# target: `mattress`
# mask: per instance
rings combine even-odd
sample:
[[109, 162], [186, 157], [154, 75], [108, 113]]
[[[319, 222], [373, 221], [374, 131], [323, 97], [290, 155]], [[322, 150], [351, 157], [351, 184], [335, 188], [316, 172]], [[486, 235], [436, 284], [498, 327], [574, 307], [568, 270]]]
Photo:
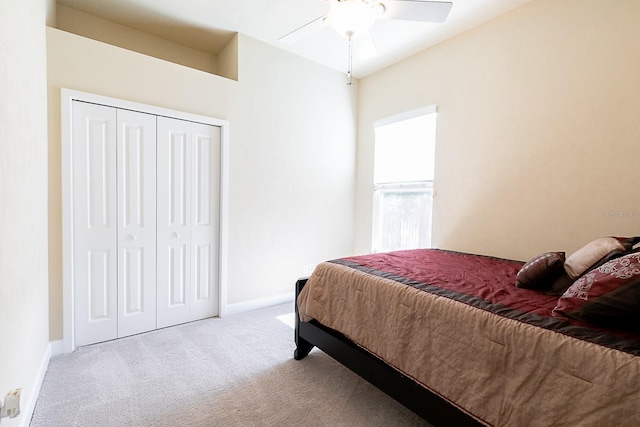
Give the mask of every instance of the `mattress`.
[[339, 259], [318, 265], [297, 299], [301, 321], [314, 320], [343, 334], [360, 346], [488, 425], [511, 426], [640, 425], [640, 388], [636, 385], [640, 375], [640, 337], [627, 331], [600, 329], [572, 320], [554, 317], [552, 313], [557, 297], [514, 287], [515, 277], [523, 262], [440, 250], [414, 250]]

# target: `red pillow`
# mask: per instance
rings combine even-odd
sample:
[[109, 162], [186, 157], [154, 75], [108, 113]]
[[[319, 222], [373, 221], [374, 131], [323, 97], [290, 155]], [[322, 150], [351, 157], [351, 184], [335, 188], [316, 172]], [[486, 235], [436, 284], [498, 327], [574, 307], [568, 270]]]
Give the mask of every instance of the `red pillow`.
[[574, 282], [559, 299], [553, 311], [554, 315], [560, 315], [587, 322], [625, 328], [639, 329], [640, 323], [640, 253], [634, 252], [612, 260], [590, 271]]

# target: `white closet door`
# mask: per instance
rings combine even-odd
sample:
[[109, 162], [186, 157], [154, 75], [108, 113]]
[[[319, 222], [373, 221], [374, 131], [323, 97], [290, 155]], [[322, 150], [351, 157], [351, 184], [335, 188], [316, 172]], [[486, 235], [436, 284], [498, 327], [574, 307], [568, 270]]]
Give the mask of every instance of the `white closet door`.
[[158, 291], [158, 328], [219, 315], [219, 199], [220, 177], [220, 127], [213, 126], [162, 117], [158, 117], [158, 181], [157, 215], [158, 263], [157, 277]]
[[156, 116], [127, 110], [117, 110], [117, 159], [118, 241], [118, 337], [126, 336], [156, 329]]
[[190, 321], [219, 315], [219, 279], [221, 127], [202, 124], [86, 102], [72, 101], [71, 151], [72, 163], [70, 174], [73, 205], [70, 221], [72, 225], [73, 325], [75, 344], [80, 346], [113, 339]]
[[192, 278], [193, 290], [191, 300], [190, 321], [219, 315], [218, 289], [219, 229], [220, 148], [220, 127], [193, 123], [192, 128], [192, 139], [193, 143], [191, 176], [193, 180], [192, 191], [191, 251], [192, 257]]
[[157, 279], [157, 327], [164, 327], [189, 321], [189, 302], [191, 298], [191, 258], [190, 235], [191, 201], [191, 123], [185, 121], [158, 116], [157, 155]]
[[74, 308], [75, 338], [78, 346], [117, 338], [117, 249], [116, 232], [117, 228], [116, 205], [116, 109], [82, 102], [74, 102], [72, 114], [73, 214], [74, 240], [73, 244]]

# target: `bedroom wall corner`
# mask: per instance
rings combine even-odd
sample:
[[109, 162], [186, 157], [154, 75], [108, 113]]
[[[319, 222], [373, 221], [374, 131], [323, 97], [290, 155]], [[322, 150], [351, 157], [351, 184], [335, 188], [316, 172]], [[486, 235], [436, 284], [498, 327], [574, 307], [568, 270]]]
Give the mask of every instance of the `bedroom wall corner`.
[[229, 289], [229, 304], [291, 292], [297, 278], [304, 275], [304, 266], [318, 263], [323, 260], [351, 254], [353, 246], [355, 178], [356, 104], [357, 91], [346, 86], [344, 75], [261, 42], [243, 34], [239, 34], [239, 87], [231, 103], [230, 117], [241, 118], [246, 125], [233, 127], [234, 140], [230, 148], [230, 179], [234, 190], [230, 192], [231, 217], [235, 218], [229, 229], [229, 275], [245, 285]]
[[17, 2], [0, 2], [0, 111], [0, 237], [0, 336], [2, 340], [0, 347], [0, 396], [16, 388], [22, 388], [21, 403], [24, 412], [14, 419], [3, 419], [2, 427], [27, 426], [38, 395], [39, 385], [49, 360], [47, 217], [47, 146], [46, 53], [45, 22], [47, 18], [46, 1], [26, 0]]

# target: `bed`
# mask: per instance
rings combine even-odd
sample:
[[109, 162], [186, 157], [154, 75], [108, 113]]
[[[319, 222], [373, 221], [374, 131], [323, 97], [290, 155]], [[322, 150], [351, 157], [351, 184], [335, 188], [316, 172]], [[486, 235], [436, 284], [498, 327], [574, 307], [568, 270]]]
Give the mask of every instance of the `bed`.
[[311, 276], [296, 283], [295, 359], [302, 360], [314, 346], [319, 348], [375, 385], [436, 426], [464, 426], [483, 425], [506, 426], [640, 426], [640, 321], [640, 253], [632, 248], [640, 239], [606, 238], [621, 241], [620, 250], [605, 246], [572, 263], [578, 251], [565, 259], [564, 253], [545, 253], [527, 262], [435, 249], [413, 250], [342, 258], [319, 264]]

